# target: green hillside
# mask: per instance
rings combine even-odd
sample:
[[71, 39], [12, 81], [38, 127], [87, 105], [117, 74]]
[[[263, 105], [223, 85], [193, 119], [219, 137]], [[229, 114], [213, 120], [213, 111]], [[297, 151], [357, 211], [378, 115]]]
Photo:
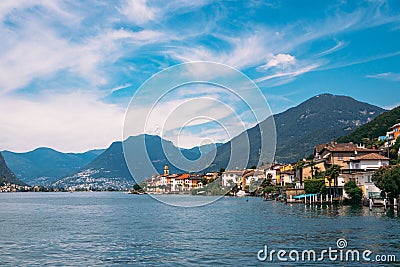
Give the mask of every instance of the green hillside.
[[390, 127], [397, 123], [400, 123], [400, 106], [399, 106], [378, 116], [368, 123], [362, 126], [357, 129], [352, 133], [346, 136], [341, 137], [336, 141], [341, 142], [366, 143], [366, 139], [371, 140], [380, 136], [386, 135], [386, 132], [389, 131]]

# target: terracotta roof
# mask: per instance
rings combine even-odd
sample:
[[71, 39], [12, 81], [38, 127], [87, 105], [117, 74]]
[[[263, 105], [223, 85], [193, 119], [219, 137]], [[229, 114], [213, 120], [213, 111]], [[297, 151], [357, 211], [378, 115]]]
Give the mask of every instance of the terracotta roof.
[[390, 159], [386, 157], [378, 154], [376, 153], [372, 153], [368, 154], [361, 156], [355, 158], [354, 160], [388, 160]]
[[315, 151], [318, 153], [324, 148], [328, 145], [326, 144], [322, 144], [318, 145], [315, 147]]
[[[320, 150], [321, 151], [325, 149], [332, 152], [351, 152], [355, 151], [362, 152], [369, 152], [373, 153], [375, 152], [379, 152], [382, 150], [376, 149], [371, 149], [360, 147], [359, 148], [356, 144], [348, 143], [340, 143], [338, 144], [326, 144], [325, 147]], [[317, 150], [318, 148], [323, 145], [321, 145], [317, 146]]]
[[222, 173], [225, 174], [233, 174], [242, 175], [244, 172], [244, 170], [228, 170]]
[[191, 175], [189, 179], [192, 180], [202, 180], [203, 179], [202, 176], [196, 175]]
[[177, 178], [180, 179], [188, 179], [190, 176], [190, 174], [189, 174], [185, 173], [187, 174], [182, 174]]

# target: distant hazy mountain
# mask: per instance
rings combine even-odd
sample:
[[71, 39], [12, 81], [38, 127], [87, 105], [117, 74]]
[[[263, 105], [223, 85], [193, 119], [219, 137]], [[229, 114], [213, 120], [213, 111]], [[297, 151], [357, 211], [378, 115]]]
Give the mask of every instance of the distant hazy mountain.
[[83, 153], [64, 153], [48, 148], [38, 148], [32, 151], [23, 153], [18, 153], [7, 151], [3, 151], [4, 158], [7, 164], [17, 177], [28, 184], [35, 185], [43, 185], [56, 178], [62, 177], [68, 174], [73, 173], [85, 166], [105, 150], [93, 150]]
[[[135, 183], [126, 164], [123, 152], [122, 142], [114, 142], [111, 146], [89, 164], [78, 172], [63, 178], [54, 183], [55, 186], [62, 187], [77, 186], [86, 184], [97, 188], [101, 187], [106, 188], [111, 187], [115, 188], [126, 187]], [[128, 148], [135, 152], [139, 151], [140, 144], [145, 141], [148, 154], [151, 162], [154, 166], [156, 171], [148, 172], [144, 165], [144, 154], [138, 153], [130, 159], [135, 167], [135, 173], [139, 178], [149, 177], [157, 172], [161, 174], [166, 163], [169, 163], [171, 173], [185, 172], [175, 166], [169, 161], [175, 159], [181, 152], [186, 158], [194, 160], [200, 156], [197, 154], [203, 148], [182, 149], [176, 148], [172, 142], [164, 140], [158, 136], [146, 135], [140, 135], [127, 138], [124, 149]], [[164, 151], [168, 151], [166, 154]]]
[[[328, 94], [323, 94], [314, 97], [280, 114], [274, 115], [277, 137], [277, 141], [275, 161], [283, 163], [290, 163], [312, 154], [314, 146], [321, 144], [348, 134], [352, 132], [358, 127], [368, 122], [385, 111], [385, 110], [376, 106], [361, 102], [346, 96], [339, 96]], [[260, 134], [258, 126], [247, 130], [251, 145], [251, 156], [249, 165], [257, 165], [258, 153], [260, 147]], [[222, 166], [226, 166], [229, 158], [230, 152], [231, 142], [228, 142], [218, 148], [217, 157], [209, 170], [216, 170]], [[232, 142], [237, 142], [237, 139], [244, 138], [243, 133], [241, 135], [232, 139]]]
[[390, 127], [400, 122], [400, 106], [399, 106], [378, 116], [368, 123], [360, 127], [350, 134], [342, 137], [337, 140], [340, 142], [348, 142], [359, 143], [363, 142], [367, 139], [371, 140], [380, 136], [385, 136], [390, 129]]
[[10, 183], [20, 185], [26, 185], [21, 181], [20, 181], [8, 167], [1, 153], [0, 154], [0, 185], [5, 185], [3, 184]]

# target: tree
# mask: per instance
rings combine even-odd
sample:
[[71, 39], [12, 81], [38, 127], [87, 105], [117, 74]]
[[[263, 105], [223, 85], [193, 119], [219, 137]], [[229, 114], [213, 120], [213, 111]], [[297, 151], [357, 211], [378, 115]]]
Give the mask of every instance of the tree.
[[311, 169], [311, 178], [313, 179], [315, 174], [316, 168], [317, 167], [315, 167], [317, 163], [315, 161], [311, 160], [309, 163], [309, 165]]
[[142, 189], [140, 185], [136, 184], [133, 186], [133, 189], [138, 191]]
[[[329, 185], [331, 188], [331, 182], [333, 179], [334, 183], [334, 195], [336, 198], [337, 194], [338, 178], [340, 174], [342, 166], [334, 164], [326, 171], [326, 174], [329, 178]], [[331, 189], [330, 190], [331, 192]]]
[[304, 181], [304, 189], [307, 195], [308, 194], [315, 194], [319, 193], [322, 194], [326, 190], [325, 185], [325, 179], [310, 179], [312, 180], [308, 180]]
[[272, 185], [272, 181], [273, 175], [270, 173], [268, 173], [266, 179], [265, 180], [265, 184], [268, 186]]
[[362, 191], [357, 185], [354, 181], [350, 181], [346, 183], [345, 182], [344, 189], [345, 191], [350, 197], [354, 204], [355, 203], [360, 203], [360, 202], [362, 198]]
[[390, 163], [393, 164], [397, 164], [398, 162], [398, 154], [400, 146], [400, 138], [398, 138], [395, 143], [391, 148], [390, 146], [389, 153]]
[[391, 200], [398, 197], [400, 194], [400, 165], [395, 165], [397, 166], [386, 166], [382, 167], [375, 172], [372, 177], [372, 180], [378, 188], [388, 195], [389, 199]]
[[299, 170], [300, 172], [300, 184], [303, 184], [303, 178], [302, 180], [303, 173], [303, 169], [305, 165], [305, 162], [302, 160], [301, 160], [297, 162], [294, 167], [295, 170]]

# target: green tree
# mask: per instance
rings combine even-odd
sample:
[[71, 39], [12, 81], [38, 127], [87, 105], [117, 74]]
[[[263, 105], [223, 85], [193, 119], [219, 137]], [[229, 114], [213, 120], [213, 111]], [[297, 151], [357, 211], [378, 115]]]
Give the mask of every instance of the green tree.
[[325, 179], [313, 179], [309, 180], [305, 180], [304, 183], [304, 189], [307, 195], [308, 194], [315, 194], [319, 193], [323, 194], [326, 189], [325, 184]]
[[388, 195], [389, 199], [391, 200], [398, 197], [400, 194], [400, 165], [396, 165], [394, 166], [386, 166], [382, 167], [375, 172], [372, 177], [372, 180], [378, 188]]
[[133, 189], [138, 191], [142, 189], [140, 185], [136, 184], [133, 186]]
[[276, 188], [273, 186], [267, 186], [263, 187], [263, 190], [262, 190], [264, 194], [267, 193], [271, 193], [276, 191]]
[[393, 146], [389, 149], [389, 153], [390, 163], [394, 165], [398, 163], [398, 154], [400, 146], [400, 138], [398, 138]]
[[345, 182], [344, 189], [345, 191], [350, 197], [354, 204], [355, 203], [360, 203], [360, 202], [362, 198], [362, 191], [357, 185], [354, 181], [350, 181], [346, 183]]
[[315, 161], [311, 160], [309, 163], [309, 165], [311, 169], [311, 178], [313, 179], [315, 175], [315, 172], [317, 168], [316, 165], [317, 163]]
[[[331, 188], [331, 182], [333, 179], [334, 183], [334, 191], [333, 195], [336, 197], [337, 196], [338, 178], [340, 174], [342, 166], [334, 164], [326, 171], [326, 175], [328, 176], [329, 181], [329, 185], [330, 187]], [[332, 190], [330, 188], [330, 191]], [[332, 192], [329, 193], [333, 194], [332, 193]]]
[[300, 184], [303, 184], [303, 178], [302, 180], [303, 173], [303, 169], [305, 165], [305, 162], [302, 160], [299, 161], [295, 164], [294, 169], [295, 171], [298, 170], [300, 171]]

